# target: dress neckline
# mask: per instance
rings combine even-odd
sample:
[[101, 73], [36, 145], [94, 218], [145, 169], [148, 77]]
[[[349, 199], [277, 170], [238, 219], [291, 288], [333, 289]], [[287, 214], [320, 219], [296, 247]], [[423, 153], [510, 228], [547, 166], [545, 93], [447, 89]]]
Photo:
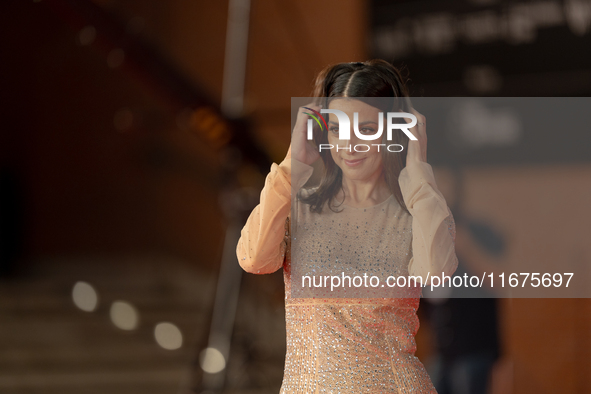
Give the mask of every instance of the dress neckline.
[[357, 210], [368, 209], [372, 209], [380, 206], [386, 203], [391, 200], [394, 196], [392, 193], [388, 198], [383, 201], [382, 202], [375, 205], [370, 206], [366, 207], [353, 207], [345, 204], [341, 204], [340, 207], [344, 207]]

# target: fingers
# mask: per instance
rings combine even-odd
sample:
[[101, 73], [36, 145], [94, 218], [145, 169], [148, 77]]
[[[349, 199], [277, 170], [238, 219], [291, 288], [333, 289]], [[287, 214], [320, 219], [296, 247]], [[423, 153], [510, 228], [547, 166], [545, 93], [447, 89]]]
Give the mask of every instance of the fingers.
[[426, 140], [427, 136], [426, 135], [426, 117], [420, 113], [415, 109], [411, 107], [410, 112], [417, 117], [417, 124], [411, 129], [415, 132], [412, 133], [418, 138], [421, 139], [421, 138]]
[[321, 106], [316, 104], [311, 103], [305, 106], [301, 107], [299, 113], [307, 118], [317, 116], [315, 117], [323, 116], [321, 115], [320, 114]]
[[318, 112], [320, 111], [321, 107], [320, 105], [312, 103], [308, 104], [299, 108], [299, 112], [302, 113], [310, 112], [310, 109], [314, 110]]
[[311, 118], [314, 114], [314, 112], [319, 113], [321, 106], [313, 103], [309, 104], [301, 107], [299, 107], [296, 123], [302, 123], [300, 122], [306, 123], [308, 118]]
[[426, 117], [420, 113], [415, 109], [411, 107], [410, 111], [417, 119], [417, 124], [410, 129], [411, 133], [418, 139], [415, 141], [409, 141], [409, 154], [407, 157], [407, 163], [412, 160], [427, 161], [427, 146], [426, 123]]
[[411, 113], [416, 116], [417, 120], [417, 125], [420, 126], [426, 126], [426, 117], [413, 108], [411, 108]]
[[315, 117], [316, 122], [319, 122], [318, 118], [320, 115], [319, 113], [321, 106], [311, 103], [305, 106], [299, 107], [295, 126], [292, 138], [292, 144], [290, 147], [289, 155], [294, 158], [306, 164], [311, 164], [318, 158], [319, 154], [311, 141], [312, 137], [309, 133], [308, 126], [308, 122]]

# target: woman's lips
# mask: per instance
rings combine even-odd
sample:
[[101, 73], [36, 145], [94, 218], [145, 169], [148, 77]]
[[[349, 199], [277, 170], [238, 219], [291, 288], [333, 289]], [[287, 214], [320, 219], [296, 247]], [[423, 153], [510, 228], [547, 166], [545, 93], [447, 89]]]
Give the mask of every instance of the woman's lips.
[[362, 159], [357, 159], [351, 160], [343, 159], [343, 160], [347, 166], [351, 167], [360, 166], [365, 159], [366, 158], [360, 158]]

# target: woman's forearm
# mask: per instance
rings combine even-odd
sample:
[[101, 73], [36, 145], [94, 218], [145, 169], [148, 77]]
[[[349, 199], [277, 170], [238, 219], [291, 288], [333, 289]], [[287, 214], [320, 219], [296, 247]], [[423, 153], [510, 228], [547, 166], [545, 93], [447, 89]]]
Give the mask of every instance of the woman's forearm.
[[432, 276], [444, 273], [449, 276], [456, 270], [458, 262], [455, 251], [455, 223], [452, 215], [443, 196], [437, 188], [431, 166], [425, 162], [416, 162], [406, 167], [401, 173], [399, 181], [405, 202], [413, 218], [412, 224], [413, 244], [413, 256], [409, 265], [409, 273], [427, 279], [427, 275]]
[[237, 257], [242, 268], [248, 272], [259, 274], [265, 274], [274, 272], [282, 266], [284, 258], [286, 245], [285, 240], [285, 222], [290, 213], [292, 188], [292, 179], [294, 182], [293, 187], [298, 188], [302, 186], [312, 173], [312, 167], [295, 161], [294, 171], [292, 171], [292, 160], [289, 154], [279, 165], [274, 163], [265, 181], [265, 185], [261, 193], [260, 202], [250, 215], [245, 226], [242, 230], [240, 239], [237, 246]]

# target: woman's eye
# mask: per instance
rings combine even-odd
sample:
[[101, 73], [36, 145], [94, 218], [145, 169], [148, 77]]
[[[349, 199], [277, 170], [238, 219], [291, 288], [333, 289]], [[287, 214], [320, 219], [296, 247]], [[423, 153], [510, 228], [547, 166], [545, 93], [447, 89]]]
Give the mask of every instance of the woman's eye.
[[333, 133], [338, 133], [339, 129], [338, 127], [332, 126], [334, 127], [330, 127], [329, 130]]
[[361, 131], [364, 134], [373, 134], [376, 132], [371, 128], [362, 128]]

